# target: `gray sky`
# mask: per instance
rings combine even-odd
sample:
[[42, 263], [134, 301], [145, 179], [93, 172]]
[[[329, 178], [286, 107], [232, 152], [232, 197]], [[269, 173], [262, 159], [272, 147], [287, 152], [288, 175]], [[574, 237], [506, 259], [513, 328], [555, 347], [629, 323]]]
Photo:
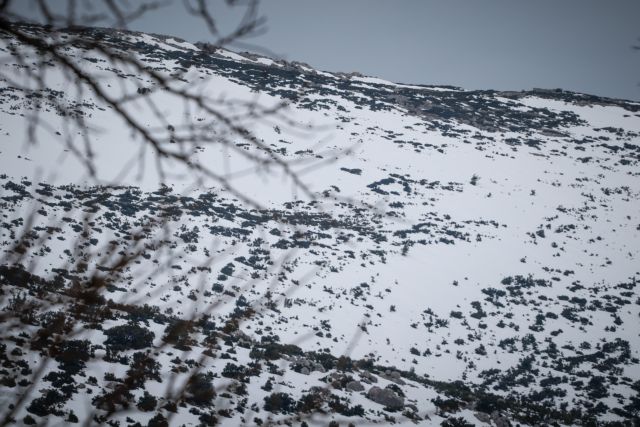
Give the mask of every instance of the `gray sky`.
[[[398, 82], [430, 84], [449, 84], [471, 89], [529, 89], [534, 87], [559, 88], [612, 97], [640, 100], [640, 51], [631, 49], [634, 44], [640, 44], [640, 0], [293, 0], [262, 0], [260, 12], [267, 20], [267, 33], [250, 40], [285, 59], [306, 62], [319, 69], [333, 71], [356, 71]], [[205, 27], [185, 12], [181, 0], [172, 6], [149, 14], [131, 25], [132, 29], [174, 35], [192, 41], [210, 39]], [[221, 7], [215, 11], [224, 27], [231, 28], [237, 21], [236, 15]], [[218, 0], [209, 2], [219, 6], [222, 2]]]

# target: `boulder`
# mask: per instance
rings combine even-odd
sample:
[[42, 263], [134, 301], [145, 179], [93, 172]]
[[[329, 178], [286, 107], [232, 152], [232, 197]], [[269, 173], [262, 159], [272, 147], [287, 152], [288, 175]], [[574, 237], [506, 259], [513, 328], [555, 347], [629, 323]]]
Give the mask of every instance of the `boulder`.
[[474, 415], [480, 422], [484, 423], [491, 424], [491, 420], [492, 420], [490, 415], [484, 412], [475, 412]]
[[374, 385], [367, 393], [367, 398], [377, 403], [389, 408], [394, 409], [400, 409], [404, 407], [404, 398], [395, 393], [393, 390], [387, 389], [383, 389]]
[[498, 411], [494, 411], [491, 415], [491, 418], [496, 427], [511, 427], [512, 424], [510, 423], [509, 419], [502, 415]]
[[343, 377], [344, 376], [342, 373], [338, 372], [332, 372], [329, 374], [329, 378], [333, 381], [340, 381]]
[[346, 384], [346, 388], [351, 391], [358, 392], [363, 391], [364, 389], [364, 387], [361, 382], [357, 381], [352, 381]]

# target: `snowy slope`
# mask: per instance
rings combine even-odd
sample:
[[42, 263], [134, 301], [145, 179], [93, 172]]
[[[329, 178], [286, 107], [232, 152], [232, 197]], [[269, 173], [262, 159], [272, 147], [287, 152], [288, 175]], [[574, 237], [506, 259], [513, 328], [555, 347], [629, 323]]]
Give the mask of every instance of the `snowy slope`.
[[[94, 29], [86, 33], [139, 58], [163, 74], [181, 73], [179, 83], [196, 93], [209, 93], [230, 111], [256, 99], [265, 108], [285, 103], [287, 108], [267, 120], [239, 119], [269, 150], [260, 150], [230, 136], [237, 149], [206, 143], [193, 154], [198, 161], [226, 174], [235, 188], [260, 206], [247, 205], [209, 179], [196, 180], [176, 162], [167, 181], [158, 174], [151, 151], [139, 156], [141, 143], [108, 107], [88, 90], [80, 97], [65, 86], [65, 77], [53, 68], [47, 75], [48, 93], [32, 92], [6, 81], [0, 83], [0, 151], [4, 264], [0, 276], [7, 313], [34, 300], [36, 315], [3, 328], [3, 414], [44, 358], [40, 349], [65, 345], [33, 342], [58, 310], [78, 320], [68, 350], [54, 352], [33, 390], [40, 403], [26, 402], [13, 417], [59, 422], [72, 410], [80, 420], [109, 413], [107, 399], [146, 350], [157, 360], [159, 372], [114, 405], [135, 409], [110, 416], [122, 424], [146, 423], [159, 413], [178, 425], [206, 423], [208, 413], [224, 425], [252, 424], [262, 420], [307, 416], [325, 426], [329, 419], [439, 425], [445, 418], [462, 417], [473, 423], [514, 423], [611, 421], [637, 419], [640, 408], [640, 298], [636, 289], [640, 268], [640, 104], [562, 91], [498, 92], [397, 84], [374, 78], [317, 71], [304, 65], [226, 51], [204, 52], [189, 43], [153, 35]], [[142, 100], [129, 105], [140, 124], [170, 139], [196, 120], [209, 121], [203, 111], [187, 110], [169, 93], [78, 48], [74, 58], [86, 69], [105, 73], [115, 96], [148, 87], [150, 99], [163, 108], [157, 116]], [[79, 111], [95, 134], [96, 182], [64, 144], [65, 138], [79, 138], [55, 106], [62, 104]], [[280, 169], [245, 173], [253, 165], [243, 152], [267, 157], [273, 151], [292, 164], [316, 197], [300, 192]], [[186, 384], [194, 365], [218, 393], [213, 399], [186, 398], [172, 410], [166, 390]], [[119, 349], [109, 337], [121, 324], [153, 332], [152, 343]], [[78, 308], [73, 300], [95, 274], [107, 282], [99, 298]], [[372, 400], [371, 388], [388, 386], [404, 402], [396, 408]], [[39, 145], [29, 145], [27, 123], [35, 110], [48, 126], [38, 129]], [[158, 398], [157, 409], [146, 412], [135, 406], [145, 390]], [[141, 253], [126, 269], [109, 270], [119, 256]], [[30, 245], [16, 256], [14, 243], [27, 227]], [[80, 366], [70, 367], [64, 351], [88, 354]], [[285, 392], [292, 401], [274, 408], [269, 397], [276, 392]], [[20, 80], [21, 66], [9, 62], [2, 65]], [[18, 42], [3, 37], [1, 49], [6, 54]], [[212, 120], [210, 132], [225, 132]], [[169, 331], [182, 324], [178, 340]]]

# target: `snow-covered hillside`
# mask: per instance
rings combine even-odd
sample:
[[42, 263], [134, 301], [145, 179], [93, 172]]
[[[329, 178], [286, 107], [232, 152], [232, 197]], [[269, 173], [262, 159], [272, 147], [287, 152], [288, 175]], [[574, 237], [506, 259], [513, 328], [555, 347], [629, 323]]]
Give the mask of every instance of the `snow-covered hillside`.
[[[186, 108], [173, 94], [92, 51], [69, 48], [77, 66], [101, 75], [111, 95], [144, 94], [128, 106], [139, 124], [177, 147], [192, 123], [208, 122], [207, 131], [234, 145], [207, 143], [188, 154], [227, 179], [232, 192], [210, 176], [194, 176], [185, 164], [174, 161], [165, 177], [159, 174], [153, 153], [88, 86], [81, 95], [68, 88], [68, 77], [52, 66], [46, 75], [47, 90], [19, 86], [27, 65], [4, 60], [2, 72], [13, 77], [0, 82], [0, 173], [3, 264], [0, 268], [3, 320], [0, 348], [0, 410], [21, 422], [52, 423], [108, 419], [121, 425], [169, 425], [291, 423], [394, 423], [403, 425], [526, 424], [638, 420], [640, 413], [640, 261], [640, 104], [557, 90], [506, 92], [398, 84], [359, 75], [322, 72], [305, 65], [223, 50], [210, 52], [171, 37], [85, 28], [80, 34], [136, 57], [162, 75], [178, 76], [175, 86], [214, 98], [260, 141], [252, 146], [201, 110]], [[64, 141], [81, 140], [82, 129], [68, 125], [69, 112], [81, 116], [92, 137], [97, 178], [92, 178]], [[294, 174], [278, 166], [254, 169], [257, 160], [275, 155], [286, 162]], [[260, 108], [285, 107], [258, 120], [242, 108], [255, 101]], [[0, 33], [2, 56], [24, 48], [17, 40]], [[31, 134], [28, 129], [36, 111], [42, 124]], [[41, 27], [22, 27], [37, 36]], [[145, 98], [161, 109], [154, 112]]]

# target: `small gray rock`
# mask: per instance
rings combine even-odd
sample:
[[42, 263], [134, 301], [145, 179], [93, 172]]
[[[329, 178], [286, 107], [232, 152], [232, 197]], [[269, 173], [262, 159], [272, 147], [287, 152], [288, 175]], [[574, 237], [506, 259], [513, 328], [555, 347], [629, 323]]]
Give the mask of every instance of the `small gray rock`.
[[331, 378], [333, 380], [339, 380], [341, 379], [343, 375], [341, 373], [337, 372], [333, 372], [329, 374], [329, 378]]
[[360, 373], [360, 377], [364, 380], [368, 381], [370, 383], [377, 383], [378, 380], [376, 376], [368, 372], [365, 371]]
[[346, 387], [347, 389], [355, 392], [359, 392], [364, 390], [364, 387], [361, 382], [357, 381], [352, 381], [348, 383], [347, 382]]
[[[402, 385], [406, 385], [406, 384], [397, 371], [388, 371], [387, 371], [384, 373], [379, 375], [383, 378], [395, 383], [395, 384]], [[390, 373], [388, 374], [386, 372]]]
[[474, 415], [480, 422], [490, 424], [491, 422], [491, 416], [488, 414], [484, 412], [475, 412]]
[[491, 415], [491, 418], [496, 427], [511, 427], [511, 424], [509, 420], [505, 417], [501, 415], [498, 411], [494, 411]]
[[387, 389], [382, 389], [374, 385], [367, 393], [367, 398], [377, 403], [389, 408], [396, 409], [400, 409], [404, 407], [404, 398], [395, 393], [393, 390]]

